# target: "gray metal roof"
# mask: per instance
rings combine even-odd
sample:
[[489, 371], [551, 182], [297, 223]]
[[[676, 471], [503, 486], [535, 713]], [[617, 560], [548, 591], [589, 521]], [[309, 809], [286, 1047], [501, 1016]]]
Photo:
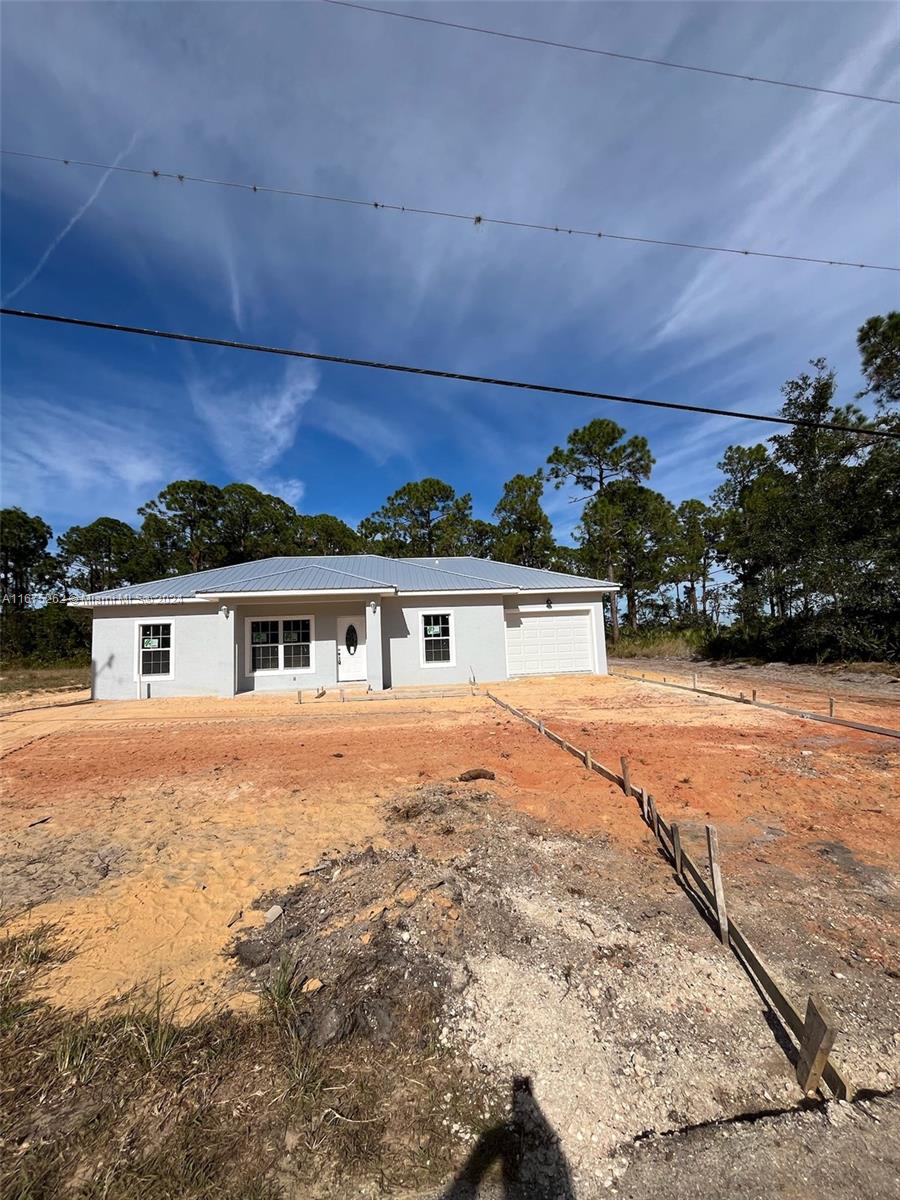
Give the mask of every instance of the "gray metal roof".
[[155, 601], [180, 601], [241, 593], [278, 592], [293, 594], [340, 591], [354, 591], [411, 593], [490, 591], [502, 592], [579, 590], [592, 591], [615, 588], [615, 584], [595, 579], [466, 556], [454, 557], [394, 559], [372, 554], [320, 556], [281, 556], [117, 588], [72, 600], [77, 604]]
[[490, 578], [503, 584], [522, 590], [568, 589], [575, 588], [586, 590], [609, 589], [619, 586], [608, 581], [539, 568], [534, 568], [468, 556], [452, 556], [454, 557], [420, 558], [405, 560], [408, 562], [433, 566], [439, 569], [462, 573], [472, 578]]

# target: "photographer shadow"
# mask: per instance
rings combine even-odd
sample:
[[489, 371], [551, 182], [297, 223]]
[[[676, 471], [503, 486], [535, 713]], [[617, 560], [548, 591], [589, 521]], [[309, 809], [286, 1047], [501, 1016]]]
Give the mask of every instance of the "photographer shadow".
[[440, 1200], [475, 1200], [488, 1173], [498, 1163], [500, 1171], [499, 1193], [495, 1187], [485, 1195], [502, 1195], [503, 1200], [575, 1200], [575, 1193], [568, 1164], [556, 1132], [543, 1113], [534, 1096], [530, 1077], [515, 1077], [512, 1082], [512, 1105], [509, 1119], [482, 1134], [463, 1166], [447, 1189], [441, 1193]]

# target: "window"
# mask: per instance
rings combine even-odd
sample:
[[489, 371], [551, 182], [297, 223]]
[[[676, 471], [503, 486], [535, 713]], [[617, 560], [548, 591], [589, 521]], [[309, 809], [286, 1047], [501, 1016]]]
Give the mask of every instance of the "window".
[[306, 618], [284, 620], [283, 625], [283, 641], [284, 669], [308, 669], [311, 664], [311, 635], [310, 620]]
[[250, 673], [267, 672], [312, 671], [312, 633], [313, 619], [309, 617], [295, 618], [252, 620], [248, 621], [248, 654]]
[[276, 619], [265, 621], [253, 621], [251, 627], [251, 643], [252, 659], [251, 668], [254, 672], [261, 670], [276, 670], [279, 666], [279, 623]]
[[424, 665], [452, 664], [453, 659], [451, 637], [451, 613], [423, 613], [421, 617], [422, 627], [422, 660]]
[[139, 663], [141, 676], [169, 676], [171, 672], [171, 624], [167, 623], [139, 624]]

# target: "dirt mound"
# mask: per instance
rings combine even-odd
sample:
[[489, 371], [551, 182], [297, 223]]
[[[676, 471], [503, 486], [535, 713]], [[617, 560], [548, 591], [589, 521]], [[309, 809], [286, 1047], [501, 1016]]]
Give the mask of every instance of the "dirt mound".
[[[408, 1038], [422, 1055], [433, 1049], [470, 1063], [477, 1081], [468, 1120], [448, 1112], [443, 1118], [475, 1162], [506, 1144], [503, 1130], [484, 1131], [485, 1114], [503, 1112], [515, 1081], [528, 1077], [544, 1134], [562, 1139], [575, 1192], [588, 1197], [614, 1180], [615, 1156], [648, 1130], [666, 1131], [753, 1110], [757, 1106], [800, 1101], [789, 1063], [762, 1019], [757, 996], [666, 875], [652, 860], [627, 857], [606, 838], [559, 835], [542, 823], [509, 809], [475, 786], [456, 781], [425, 784], [396, 795], [384, 806], [385, 821], [393, 832], [390, 846], [323, 860], [288, 891], [261, 896], [257, 907], [279, 915], [233, 947], [239, 984], [277, 993], [290, 970], [301, 992], [303, 1034], [316, 1046], [339, 1046], [346, 1037], [377, 1046]], [[519, 1172], [547, 1158], [543, 1151], [517, 1157]], [[530, 1183], [536, 1197], [547, 1180], [537, 1174]]]
[[[395, 848], [365, 850], [327, 859], [306, 873], [294, 889], [263, 896], [256, 906], [276, 914], [268, 924], [237, 940], [230, 952], [257, 987], [270, 990], [282, 986], [285, 972], [293, 972], [309, 1002], [304, 1016], [311, 1041], [319, 1046], [360, 1034], [382, 1043], [390, 1039], [397, 1025], [415, 1015], [420, 1031], [439, 1022], [446, 995], [462, 989], [468, 980], [464, 957], [477, 945], [500, 942], [510, 933], [510, 921], [498, 909], [478, 904], [479, 888], [464, 873], [473, 866], [468, 853], [460, 854], [454, 867], [421, 852], [415, 840]], [[447, 836], [463, 823], [472, 825], [492, 795], [456, 783], [426, 785], [385, 805], [386, 821], [404, 826], [406, 834]]]

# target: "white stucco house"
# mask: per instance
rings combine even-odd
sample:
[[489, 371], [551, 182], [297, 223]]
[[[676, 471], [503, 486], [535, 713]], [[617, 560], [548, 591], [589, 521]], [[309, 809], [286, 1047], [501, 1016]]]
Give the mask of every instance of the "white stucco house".
[[92, 695], [97, 699], [203, 695], [232, 696], [241, 692], [356, 686], [377, 690], [401, 686], [495, 681], [520, 676], [574, 672], [607, 673], [602, 597], [617, 585], [600, 580], [469, 557], [396, 559], [364, 555], [279, 557], [122, 587], [73, 599], [70, 603], [92, 609]]

